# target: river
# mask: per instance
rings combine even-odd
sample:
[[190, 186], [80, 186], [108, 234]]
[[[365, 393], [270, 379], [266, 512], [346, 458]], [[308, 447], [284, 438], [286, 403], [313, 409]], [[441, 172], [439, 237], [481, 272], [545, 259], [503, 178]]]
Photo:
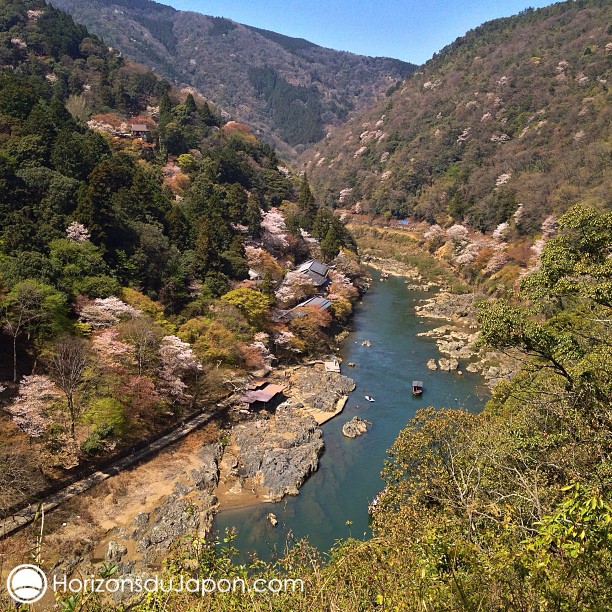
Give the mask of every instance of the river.
[[[408, 290], [402, 278], [390, 277], [388, 281], [379, 282], [380, 274], [373, 270], [374, 283], [355, 312], [353, 330], [343, 344], [340, 354], [343, 359], [342, 371], [355, 380], [357, 387], [350, 397], [343, 412], [323, 426], [325, 449], [318, 471], [305, 483], [297, 497], [288, 497], [276, 504], [266, 504], [219, 512], [213, 528], [222, 536], [225, 529], [235, 527], [238, 532], [233, 544], [238, 548], [243, 559], [253, 552], [266, 561], [284, 550], [286, 542], [304, 537], [322, 552], [329, 550], [337, 539], [348, 537], [367, 538], [369, 534], [367, 505], [384, 485], [380, 477], [387, 450], [419, 407], [464, 407], [471, 411], [479, 411], [487, 398], [479, 374], [431, 371], [425, 366], [428, 359], [439, 356], [434, 340], [426, 337], [415, 337], [417, 333], [442, 325], [444, 321], [421, 319], [414, 314], [414, 306], [429, 293]], [[356, 415], [372, 422], [371, 430], [358, 438], [348, 439], [341, 434], [342, 425]], [[412, 379], [424, 380], [424, 394], [420, 397], [411, 396]], [[271, 511], [278, 517], [278, 525], [274, 528], [265, 517]], [[364, 395], [371, 395], [376, 402], [366, 402]], [[361, 345], [365, 339], [372, 341], [370, 347]], [[348, 362], [355, 362], [356, 368], [346, 367]]]

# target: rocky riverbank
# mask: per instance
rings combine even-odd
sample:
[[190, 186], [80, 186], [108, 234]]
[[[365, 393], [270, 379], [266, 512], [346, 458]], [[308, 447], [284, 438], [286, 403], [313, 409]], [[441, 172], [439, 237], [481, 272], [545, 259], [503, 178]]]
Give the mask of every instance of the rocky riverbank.
[[380, 271], [385, 274], [403, 277], [412, 279], [416, 281], [420, 281], [424, 280], [417, 267], [407, 264], [391, 258], [382, 258], [371, 255], [364, 255], [363, 259], [363, 263], [370, 267]]
[[282, 377], [278, 372], [276, 382], [282, 382], [285, 388], [284, 394], [288, 399], [277, 407], [275, 411], [250, 412], [243, 421], [233, 427], [220, 464], [220, 480], [217, 492], [221, 509], [279, 500], [286, 495], [297, 495], [300, 487], [309, 475], [318, 469], [318, 461], [324, 446], [322, 431], [319, 425], [340, 412], [355, 384], [351, 378], [335, 372], [325, 372], [323, 361], [288, 369]]
[[175, 484], [173, 492], [162, 500], [159, 506], [149, 511], [139, 512], [131, 523], [126, 527], [112, 529], [108, 536], [112, 537], [104, 550], [98, 550], [98, 555], [103, 552], [105, 560], [117, 564], [118, 570], [121, 574], [130, 574], [135, 568], [148, 567], [158, 567], [167, 556], [171, 546], [182, 536], [189, 534], [202, 538], [210, 531], [217, 506], [215, 489], [218, 482], [219, 464], [222, 454], [221, 444], [215, 443], [204, 446], [197, 453], [198, 467], [190, 470], [186, 481], [180, 481]]
[[445, 356], [438, 359], [430, 359], [427, 363], [428, 369], [461, 372], [461, 362], [467, 362], [463, 366], [467, 372], [479, 372], [483, 377], [486, 385], [492, 389], [499, 381], [510, 379], [520, 366], [517, 355], [502, 353], [484, 348], [478, 344], [479, 337], [476, 318], [476, 302], [481, 296], [476, 293], [456, 295], [442, 291], [415, 307], [416, 315], [424, 318], [445, 320], [450, 323], [416, 335], [434, 338], [439, 352]]
[[[182, 441], [128, 471], [123, 472], [64, 504], [45, 518], [44, 554], [49, 576], [86, 576], [103, 561], [115, 566], [114, 577], [145, 578], [156, 575], [171, 549], [190, 545], [185, 536], [204, 537], [210, 530], [218, 505], [216, 496], [222, 447], [218, 440], [220, 432], [216, 423], [209, 423]], [[6, 542], [3, 552], [8, 559], [32, 548], [38, 526], [33, 529], [24, 529]], [[51, 609], [54, 603], [52, 599], [41, 603]], [[119, 593], [113, 596], [117, 602], [122, 598]]]

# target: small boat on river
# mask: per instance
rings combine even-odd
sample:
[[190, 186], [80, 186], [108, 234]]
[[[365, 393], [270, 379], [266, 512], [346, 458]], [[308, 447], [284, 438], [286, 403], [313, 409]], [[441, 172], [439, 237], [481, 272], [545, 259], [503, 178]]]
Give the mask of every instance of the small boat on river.
[[423, 391], [423, 382], [421, 381], [413, 381], [412, 384], [412, 392], [414, 396], [418, 396], [422, 395]]
[[375, 401], [374, 398], [368, 395], [367, 396], [366, 394], [365, 399], [370, 402], [374, 402]]

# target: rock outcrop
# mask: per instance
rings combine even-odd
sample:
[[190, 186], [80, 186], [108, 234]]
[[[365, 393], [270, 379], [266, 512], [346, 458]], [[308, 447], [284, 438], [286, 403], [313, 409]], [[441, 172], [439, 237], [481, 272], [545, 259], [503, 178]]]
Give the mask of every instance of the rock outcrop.
[[253, 421], [235, 426], [232, 437], [238, 462], [236, 470], [237, 475], [243, 485], [250, 485], [252, 489], [259, 489], [262, 495], [273, 501], [277, 501], [286, 495], [297, 495], [299, 488], [310, 474], [318, 469], [318, 461], [324, 446], [321, 431], [313, 417], [300, 415], [296, 409], [287, 403], [279, 405], [273, 418]]
[[[189, 534], [203, 536], [210, 531], [217, 506], [217, 500], [214, 493], [218, 480], [218, 465], [222, 452], [222, 445], [214, 443], [203, 447], [198, 453], [198, 462], [202, 466], [191, 471], [189, 484], [177, 483], [173, 494], [165, 497], [154, 511], [139, 513], [128, 528], [117, 530], [107, 547], [106, 560], [117, 563], [119, 574], [130, 574], [136, 569], [156, 566], [167, 556], [171, 546], [182, 537]], [[133, 554], [127, 555], [128, 550], [133, 550]]]
[[470, 322], [475, 320], [476, 311], [474, 303], [478, 294], [472, 293], [457, 295], [444, 291], [424, 301], [422, 305], [415, 307], [415, 311], [418, 316], [429, 318], [446, 319], [444, 320], [455, 321]]
[[319, 410], [325, 412], [333, 412], [339, 399], [347, 395], [356, 388], [353, 379], [338, 373], [326, 372], [315, 368], [305, 367], [300, 369], [291, 377], [291, 388], [287, 394], [292, 398], [292, 405], [296, 408], [302, 408]]
[[363, 434], [367, 432], [368, 428], [371, 424], [370, 422], [356, 416], [343, 425], [342, 431], [343, 435], [349, 438], [354, 438]]

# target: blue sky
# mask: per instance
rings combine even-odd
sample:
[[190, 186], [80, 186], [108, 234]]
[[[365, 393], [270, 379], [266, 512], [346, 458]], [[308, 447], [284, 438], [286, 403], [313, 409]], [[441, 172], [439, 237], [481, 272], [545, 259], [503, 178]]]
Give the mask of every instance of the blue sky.
[[551, 0], [340, 0], [189, 0], [157, 0], [183, 10], [191, 10], [210, 15], [223, 16], [245, 24], [267, 29], [291, 36], [305, 38], [323, 46], [362, 54], [394, 57], [421, 64], [444, 46], [484, 21], [517, 13], [528, 6], [539, 7], [550, 4]]

